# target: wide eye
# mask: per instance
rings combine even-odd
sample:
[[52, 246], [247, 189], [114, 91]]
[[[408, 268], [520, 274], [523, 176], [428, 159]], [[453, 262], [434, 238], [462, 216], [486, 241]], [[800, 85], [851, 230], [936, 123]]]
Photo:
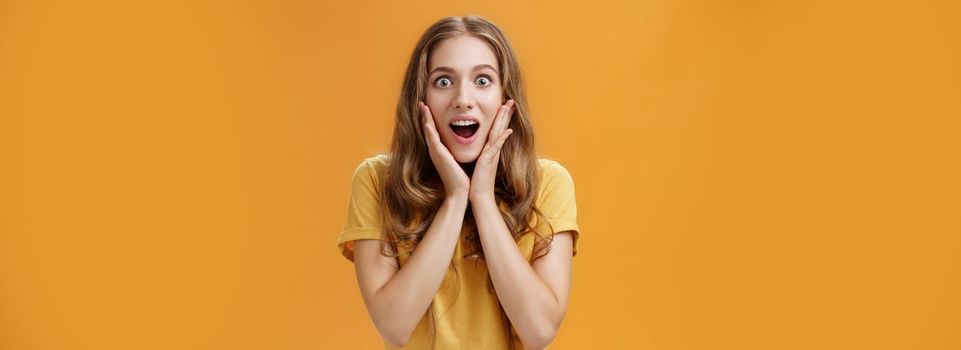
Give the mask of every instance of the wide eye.
[[451, 86], [452, 82], [449, 78], [445, 77], [441, 77], [436, 80], [435, 81], [434, 85], [442, 88]]
[[491, 84], [492, 84], [491, 80], [488, 76], [484, 75], [477, 78], [475, 81], [478, 85], [483, 86], [487, 86]]

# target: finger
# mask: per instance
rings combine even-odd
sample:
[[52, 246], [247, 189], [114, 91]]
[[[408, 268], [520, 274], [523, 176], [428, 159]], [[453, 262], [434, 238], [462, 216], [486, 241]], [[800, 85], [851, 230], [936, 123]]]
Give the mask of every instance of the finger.
[[499, 118], [498, 124], [498, 132], [499, 132], [498, 136], [502, 135], [507, 128], [508, 128], [509, 124], [512, 114], [514, 104], [514, 100], [509, 100], [503, 107], [502, 113]]
[[488, 132], [485, 149], [489, 146], [493, 145], [494, 141], [495, 141], [499, 131], [498, 129], [503, 109], [504, 105], [500, 105], [495, 113], [495, 116], [492, 122], [491, 128]]
[[500, 153], [500, 151], [507, 138], [513, 133], [513, 129], [507, 129], [502, 135], [495, 140], [490, 144], [485, 146], [482, 152], [481, 157], [486, 159], [492, 161], [497, 159]]
[[425, 133], [430, 143], [433, 143], [439, 140], [439, 135], [432, 117], [429, 106], [428, 106], [422, 102], [418, 101], [418, 104], [420, 108], [422, 117], [422, 123], [424, 126]]
[[418, 101], [418, 106], [420, 110], [421, 118], [421, 122], [422, 124], [426, 124], [427, 122], [431, 122], [433, 121], [432, 114], [431, 114], [429, 106], [420, 101]]
[[432, 123], [428, 122], [430, 121], [425, 121], [424, 126], [425, 135], [430, 143], [433, 143], [436, 136], [436, 131], [433, 127]]
[[506, 141], [509, 136], [513, 133], [513, 129], [507, 129], [499, 139], [496, 145], [496, 148], [498, 152]]
[[433, 123], [428, 122], [427, 126], [428, 128], [428, 132], [430, 135], [430, 142], [432, 147], [438, 150], [442, 149], [446, 147], [442, 142], [438, 132], [435, 127]]
[[490, 151], [490, 163], [495, 164], [499, 162], [499, 158], [501, 151], [503, 145], [511, 134], [513, 133], [513, 129], [507, 129], [503, 134], [497, 141]]
[[506, 118], [506, 112], [509, 108], [511, 101], [509, 101], [498, 108], [498, 110], [495, 115], [495, 118], [488, 136], [488, 145], [494, 145], [502, 134], [507, 125], [503, 122]]
[[514, 113], [513, 113], [515, 108], [515, 104], [514, 100], [509, 100], [510, 105], [509, 106], [506, 112], [506, 117], [504, 121], [504, 125], [503, 128], [505, 129], [509, 127]]

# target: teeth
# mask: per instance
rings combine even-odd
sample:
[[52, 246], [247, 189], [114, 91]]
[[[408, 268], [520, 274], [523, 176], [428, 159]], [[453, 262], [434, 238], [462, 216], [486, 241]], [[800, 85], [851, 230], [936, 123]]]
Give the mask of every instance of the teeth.
[[450, 124], [457, 126], [468, 126], [477, 124], [477, 122], [472, 120], [457, 120], [459, 121], [454, 121]]

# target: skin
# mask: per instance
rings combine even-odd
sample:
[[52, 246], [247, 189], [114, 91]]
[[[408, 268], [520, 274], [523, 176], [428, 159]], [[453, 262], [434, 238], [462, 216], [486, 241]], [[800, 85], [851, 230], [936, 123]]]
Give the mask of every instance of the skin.
[[[486, 43], [480, 39], [470, 36], [462, 36], [442, 41], [433, 51], [428, 62], [428, 82], [425, 101], [441, 141], [458, 163], [470, 163], [475, 161], [482, 152], [488, 137], [496, 141], [499, 135], [491, 134], [494, 119], [507, 107], [503, 98], [502, 87], [497, 70], [499, 69], [496, 56]], [[458, 143], [449, 124], [457, 115], [469, 115], [477, 118], [480, 122], [475, 141], [468, 145]]]
[[[431, 159], [444, 184], [446, 197], [422, 241], [402, 269], [392, 259], [381, 256], [379, 240], [358, 240], [355, 246], [355, 267], [362, 294], [369, 313], [382, 336], [396, 346], [404, 346], [432, 300], [445, 276], [457, 243], [468, 203], [473, 210], [490, 275], [498, 298], [526, 349], [542, 349], [552, 341], [566, 312], [570, 287], [573, 243], [571, 232], [555, 233], [549, 254], [530, 264], [520, 251], [496, 205], [494, 186], [501, 147], [512, 132], [508, 127], [513, 111], [513, 101], [502, 102], [502, 87], [498, 80], [496, 56], [487, 44], [478, 38], [462, 36], [444, 40], [433, 52], [428, 65], [429, 77], [425, 102], [418, 103]], [[449, 125], [452, 118], [464, 114], [475, 116], [480, 122], [475, 141], [469, 145], [458, 144]]]

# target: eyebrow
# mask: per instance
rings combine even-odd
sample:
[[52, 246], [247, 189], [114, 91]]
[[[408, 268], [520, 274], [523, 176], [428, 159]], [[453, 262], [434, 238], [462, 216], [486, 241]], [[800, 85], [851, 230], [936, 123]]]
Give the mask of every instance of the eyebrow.
[[[432, 70], [430, 71], [428, 75], [431, 75], [438, 71], [453, 73], [455, 72], [452, 68], [443, 66], [439, 66], [441, 67], [436, 67]], [[486, 68], [490, 69], [497, 73], [497, 69], [496, 69], [492, 66], [488, 64], [482, 64], [474, 67], [473, 71], [477, 71]]]

